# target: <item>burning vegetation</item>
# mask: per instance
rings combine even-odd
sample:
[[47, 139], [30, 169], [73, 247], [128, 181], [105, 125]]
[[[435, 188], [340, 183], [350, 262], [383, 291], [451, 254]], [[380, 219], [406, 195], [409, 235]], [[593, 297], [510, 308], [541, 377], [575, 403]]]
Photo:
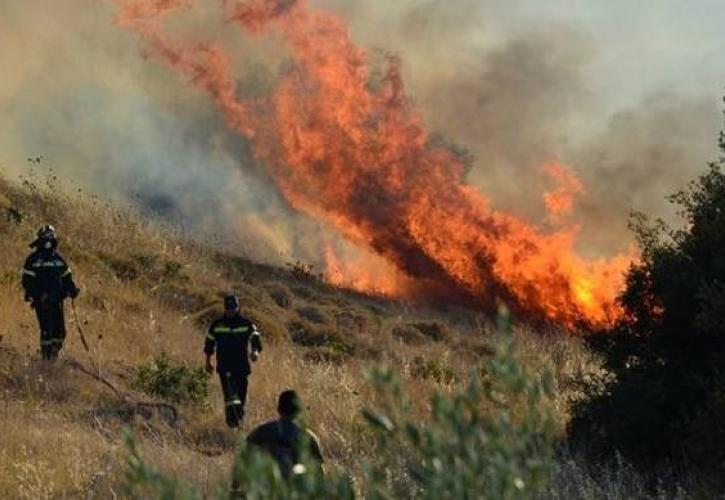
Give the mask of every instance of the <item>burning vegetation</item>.
[[209, 40], [191, 42], [170, 34], [162, 23], [168, 15], [193, 8], [191, 0], [119, 0], [118, 24], [134, 31], [145, 41], [148, 53], [185, 75], [213, 99], [227, 123], [251, 143], [257, 158], [266, 165], [282, 193], [292, 206], [336, 228], [349, 240], [381, 257], [385, 265], [346, 261], [330, 246], [323, 250], [328, 264], [327, 275], [331, 281], [360, 289], [406, 297], [440, 298], [491, 311], [499, 299], [532, 320], [556, 321], [569, 326], [608, 326], [622, 315], [616, 299], [623, 285], [623, 274], [635, 257], [633, 251], [607, 259], [586, 259], [574, 250], [578, 226], [564, 223], [576, 196], [585, 189], [576, 177], [561, 164], [547, 162], [543, 168], [557, 184], [554, 190], [543, 194], [549, 228], [544, 229], [513, 214], [495, 210], [484, 195], [464, 182], [465, 161], [460, 154], [434, 140], [406, 93], [399, 58], [389, 56], [384, 72], [377, 74], [368, 68], [368, 53], [351, 40], [346, 24], [340, 16], [312, 6], [305, 0], [223, 1], [224, 17], [252, 37], [275, 36], [282, 40], [291, 58], [279, 75], [272, 92], [265, 97], [241, 98], [228, 51]]

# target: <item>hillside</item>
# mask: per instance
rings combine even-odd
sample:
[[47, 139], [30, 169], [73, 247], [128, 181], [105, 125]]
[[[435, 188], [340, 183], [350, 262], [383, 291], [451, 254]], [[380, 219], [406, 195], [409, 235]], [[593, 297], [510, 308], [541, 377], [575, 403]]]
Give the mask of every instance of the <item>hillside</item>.
[[[163, 470], [201, 487], [205, 496], [228, 477], [236, 437], [223, 425], [221, 392], [215, 377], [209, 380], [209, 397], [199, 402], [166, 402], [133, 389], [138, 367], [151, 365], [162, 352], [175, 364], [201, 368], [204, 325], [219, 311], [221, 295], [231, 289], [239, 294], [243, 311], [257, 322], [263, 333], [265, 350], [251, 377], [244, 431], [273, 416], [278, 392], [289, 387], [299, 391], [308, 407], [307, 420], [320, 439], [330, 471], [343, 467], [357, 476], [365, 459], [374, 461], [372, 435], [366, 431], [360, 411], [371, 402], [372, 390], [363, 375], [366, 366], [391, 365], [407, 385], [414, 419], [428, 419], [430, 395], [436, 390], [447, 394], [465, 380], [470, 369], [495, 349], [487, 319], [465, 310], [440, 311], [358, 294], [323, 283], [302, 262], [275, 269], [182, 237], [172, 229], [147, 220], [129, 207], [119, 207], [77, 190], [61, 191], [48, 179], [27, 179], [21, 184], [0, 179], [0, 318], [0, 378], [2, 445], [0, 449], [0, 498], [108, 497], [120, 491], [127, 452], [122, 436], [126, 427], [136, 436], [143, 457]], [[58, 363], [49, 366], [39, 361], [35, 317], [23, 300], [18, 274], [37, 226], [50, 222], [59, 230], [61, 251], [70, 263], [82, 293], [76, 301], [77, 313], [91, 353], [84, 351], [69, 304], [65, 307], [69, 335]], [[571, 405], [604, 379], [598, 363], [576, 338], [566, 335], [543, 335], [518, 327], [515, 332], [517, 354], [534, 373], [549, 367], [556, 378], [552, 408], [558, 435], [563, 436]]]

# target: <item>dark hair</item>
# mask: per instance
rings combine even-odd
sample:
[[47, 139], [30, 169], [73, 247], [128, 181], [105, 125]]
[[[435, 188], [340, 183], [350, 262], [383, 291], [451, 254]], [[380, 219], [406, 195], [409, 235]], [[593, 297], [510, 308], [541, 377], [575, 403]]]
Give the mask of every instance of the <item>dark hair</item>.
[[302, 405], [298, 395], [294, 390], [285, 390], [279, 395], [278, 406], [278, 410], [281, 415], [293, 417], [297, 416], [302, 410]]
[[224, 308], [227, 310], [234, 310], [238, 308], [239, 308], [239, 301], [235, 294], [226, 294], [224, 297]]

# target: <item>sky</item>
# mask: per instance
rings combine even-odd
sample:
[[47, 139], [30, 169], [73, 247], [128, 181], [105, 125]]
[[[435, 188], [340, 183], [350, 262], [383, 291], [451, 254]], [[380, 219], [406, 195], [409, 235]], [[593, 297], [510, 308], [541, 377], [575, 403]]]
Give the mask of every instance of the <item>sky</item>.
[[[432, 129], [470, 150], [475, 158], [469, 182], [488, 194], [496, 205], [535, 219], [541, 215], [541, 204], [533, 201], [529, 190], [546, 185], [536, 172], [538, 165], [555, 158], [568, 164], [589, 189], [581, 207], [583, 246], [592, 253], [618, 251], [627, 242], [626, 216], [633, 209], [673, 217], [663, 198], [695, 176], [717, 153], [716, 142], [721, 123], [721, 100], [725, 79], [725, 2], [713, 0], [588, 0], [440, 0], [318, 0], [314, 3], [339, 12], [348, 21], [353, 38], [374, 55], [385, 51], [402, 56], [408, 91]], [[28, 172], [27, 156], [44, 155], [45, 163], [71, 181], [157, 209], [192, 227], [213, 230], [233, 227], [236, 234], [257, 234], [262, 255], [304, 256], [316, 247], [300, 235], [325, 230], [290, 209], [239, 138], [230, 133], [206, 98], [156, 62], [143, 57], [137, 38], [113, 24], [114, 2], [99, 0], [0, 0], [0, 171], [12, 176]], [[178, 29], [183, 34], [213, 33], [237, 51], [239, 67], [251, 68], [261, 80], [274, 74], [274, 45], [254, 44], [225, 29], [210, 10], [203, 9], [190, 25]]]

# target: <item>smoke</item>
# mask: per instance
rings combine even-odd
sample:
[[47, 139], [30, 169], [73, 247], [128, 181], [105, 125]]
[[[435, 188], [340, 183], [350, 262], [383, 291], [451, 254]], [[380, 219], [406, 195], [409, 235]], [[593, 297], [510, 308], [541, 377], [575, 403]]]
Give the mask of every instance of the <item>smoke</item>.
[[[602, 93], [610, 51], [622, 50], [615, 31], [562, 17], [531, 15], [524, 19], [521, 12], [538, 12], [531, 1], [497, 2], [491, 0], [423, 1], [321, 0], [317, 3], [341, 13], [350, 23], [353, 40], [368, 48], [373, 61], [390, 53], [399, 54], [408, 91], [432, 131], [470, 152], [471, 162], [466, 182], [489, 195], [493, 206], [547, 225], [546, 202], [538, 194], [551, 188], [550, 179], [540, 171], [541, 165], [555, 160], [570, 166], [583, 182], [585, 193], [577, 198], [571, 217], [582, 224], [581, 246], [592, 255], [607, 255], [622, 249], [630, 238], [625, 229], [627, 213], [633, 209], [672, 216], [663, 196], [684, 184], [712, 157], [719, 123], [717, 84], [704, 91], [661, 92], [668, 83], [647, 78], [647, 88], [635, 90], [630, 82], [642, 79], [635, 70], [620, 76], [623, 99], [612, 89]], [[58, 173], [102, 193], [119, 195], [196, 230], [220, 234], [260, 258], [282, 261], [298, 258], [322, 264], [321, 250], [328, 241], [341, 255], [358, 252], [330, 228], [292, 209], [251, 152], [249, 141], [230, 131], [206, 96], [189, 86], [187, 79], [140, 55], [138, 40], [111, 22], [117, 6], [97, 1], [34, 2], [5, 0], [0, 7], [0, 46], [11, 50], [0, 50], [0, 167], [14, 174], [24, 173], [26, 156], [42, 154]], [[240, 98], [268, 94], [288, 55], [275, 38], [249, 39], [220, 18], [217, 2], [208, 2], [169, 27], [172, 33], [191, 41], [215, 38], [233, 54], [232, 67], [241, 77], [237, 90]]]
[[590, 222], [597, 229], [585, 231], [582, 236], [590, 250], [605, 251], [616, 247], [629, 236], [624, 226], [631, 211], [639, 211], [662, 218], [678, 228], [681, 223], [676, 207], [665, 200], [665, 196], [683, 188], [704, 169], [705, 162], [716, 157], [717, 132], [721, 124], [721, 116], [717, 111], [718, 99], [713, 96], [684, 96], [669, 92], [648, 97], [638, 107], [617, 112], [606, 123], [604, 128], [567, 156], [569, 162], [579, 168], [583, 182], [588, 188], [588, 196], [581, 199], [581, 218]]
[[[220, 235], [220, 239], [258, 256], [280, 261], [296, 253], [295, 235], [298, 227], [317, 227], [313, 222], [303, 220], [289, 208], [252, 158], [246, 141], [227, 129], [205, 97], [187, 86], [187, 82], [140, 56], [138, 42], [111, 23], [116, 7], [99, 2], [72, 0], [40, 4], [17, 1], [4, 2], [0, 8], [0, 46], [14, 50], [0, 50], [0, 67], [4, 67], [0, 90], [0, 166], [11, 175], [26, 174], [29, 167], [25, 157], [43, 155], [44, 160], [39, 168], [52, 168], [62, 177], [106, 195], [120, 196], [191, 230]], [[258, 71], [257, 80], [264, 76]]]

